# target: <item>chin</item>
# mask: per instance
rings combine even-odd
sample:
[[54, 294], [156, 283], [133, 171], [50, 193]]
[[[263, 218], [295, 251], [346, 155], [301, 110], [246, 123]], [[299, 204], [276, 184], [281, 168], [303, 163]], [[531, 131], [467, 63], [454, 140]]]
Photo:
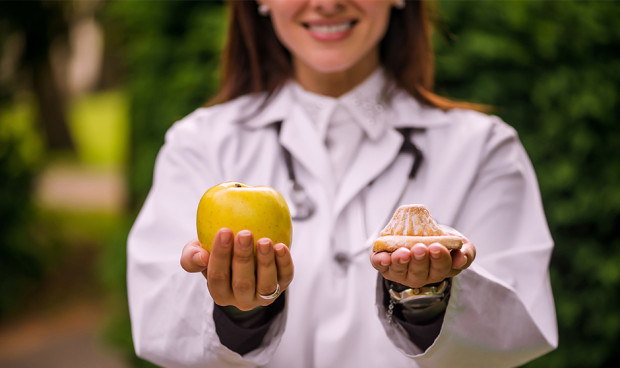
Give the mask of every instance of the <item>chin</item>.
[[341, 57], [335, 57], [325, 56], [313, 60], [309, 60], [308, 66], [320, 73], [328, 74], [342, 72], [352, 69], [355, 64], [354, 61], [345, 59]]

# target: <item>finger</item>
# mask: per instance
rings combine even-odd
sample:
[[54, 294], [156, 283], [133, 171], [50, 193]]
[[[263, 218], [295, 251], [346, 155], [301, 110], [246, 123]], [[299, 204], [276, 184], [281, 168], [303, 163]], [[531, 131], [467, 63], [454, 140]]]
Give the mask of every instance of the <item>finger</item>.
[[465, 238], [463, 246], [462, 251], [467, 257], [467, 261], [463, 267], [461, 268], [463, 269], [468, 268], [474, 260], [476, 256], [476, 249], [473, 243]]
[[397, 282], [402, 281], [406, 279], [409, 263], [411, 259], [411, 251], [405, 247], [401, 247], [394, 251], [391, 255], [391, 264], [389, 268], [389, 273], [392, 280]]
[[[257, 243], [256, 290], [257, 294], [266, 295], [270, 295], [274, 293], [277, 288], [278, 278], [275, 258], [275, 254], [272, 241], [267, 238], [262, 238]], [[257, 299], [264, 302], [263, 305], [271, 304], [269, 300]]]
[[461, 273], [461, 271], [467, 268], [471, 263], [466, 254], [465, 254], [462, 249], [459, 250], [454, 250], [451, 252], [452, 262], [452, 269], [447, 277], [452, 277], [456, 276]]
[[382, 274], [387, 273], [389, 269], [391, 262], [391, 254], [387, 252], [383, 251], [381, 252], [372, 252], [370, 255], [370, 260], [373, 267]]
[[209, 290], [216, 304], [223, 305], [228, 305], [232, 299], [231, 280], [231, 266], [233, 246], [233, 232], [229, 229], [224, 228], [218, 231], [214, 240], [207, 268], [202, 274], [206, 274], [207, 282]]
[[207, 263], [208, 265], [209, 254], [199, 243], [198, 239], [194, 239], [186, 244], [182, 250], [182, 254], [180, 260], [180, 264], [183, 269], [188, 272], [200, 272], [206, 269]]
[[282, 243], [277, 243], [274, 247], [276, 266], [277, 264], [277, 278], [282, 290], [286, 289], [292, 281], [294, 276], [294, 266], [290, 251], [288, 247]]
[[468, 239], [464, 238], [463, 245], [461, 249], [453, 251], [452, 257], [453, 259], [452, 268], [457, 270], [461, 270], [465, 269], [469, 267], [473, 261], [476, 255], [476, 250], [474, 245]]
[[452, 268], [452, 259], [449, 250], [444, 246], [438, 243], [434, 243], [429, 246], [430, 265], [428, 279], [428, 283], [440, 282], [445, 279], [448, 275]]
[[255, 269], [254, 245], [252, 232], [245, 230], [241, 230], [237, 235], [235, 240], [232, 263], [232, 290], [239, 309], [246, 310], [252, 309], [255, 305], [256, 282]]
[[429, 274], [429, 251], [427, 245], [421, 244], [416, 244], [411, 248], [412, 258], [411, 262], [409, 264], [408, 275], [409, 283], [416, 287], [420, 287], [427, 283], [428, 278]]
[[452, 253], [452, 269], [458, 270], [462, 270], [467, 263], [468, 261], [468, 257], [460, 250], [454, 250]]

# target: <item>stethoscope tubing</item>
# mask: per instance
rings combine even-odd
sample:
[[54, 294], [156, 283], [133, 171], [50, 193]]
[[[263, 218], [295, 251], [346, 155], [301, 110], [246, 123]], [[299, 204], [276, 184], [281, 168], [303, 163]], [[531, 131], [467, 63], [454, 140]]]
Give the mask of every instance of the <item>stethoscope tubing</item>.
[[[311, 218], [314, 214], [316, 207], [315, 203], [307, 193], [304, 187], [297, 179], [293, 163], [293, 159], [290, 151], [281, 145], [281, 149], [284, 157], [287, 173], [291, 188], [291, 201], [294, 208], [294, 212], [292, 219], [298, 221], [303, 221]], [[409, 128], [398, 128], [397, 131], [404, 137], [403, 142], [398, 153], [411, 153], [414, 159], [412, 165], [409, 175], [409, 179], [413, 180], [418, 172], [424, 158], [422, 151], [412, 142], [411, 137], [412, 133], [423, 130], [424, 129], [407, 127]], [[279, 137], [281, 129], [282, 121], [276, 121], [274, 124], [278, 137]]]

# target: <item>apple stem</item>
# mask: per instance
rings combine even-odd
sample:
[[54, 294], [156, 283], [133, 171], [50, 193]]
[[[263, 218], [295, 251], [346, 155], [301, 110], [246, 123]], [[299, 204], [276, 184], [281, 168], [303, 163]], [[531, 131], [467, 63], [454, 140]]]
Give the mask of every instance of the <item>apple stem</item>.
[[237, 183], [236, 182], [235, 187], [239, 188], [243, 186], [242, 185]]

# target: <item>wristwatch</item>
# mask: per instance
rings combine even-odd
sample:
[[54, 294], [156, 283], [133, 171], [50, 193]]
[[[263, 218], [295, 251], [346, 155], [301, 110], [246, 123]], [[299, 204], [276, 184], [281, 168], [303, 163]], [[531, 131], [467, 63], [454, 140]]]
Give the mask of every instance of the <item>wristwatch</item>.
[[385, 285], [389, 295], [389, 299], [388, 314], [393, 314], [404, 319], [409, 322], [422, 323], [432, 320], [445, 311], [449, 297], [452, 279], [448, 278], [440, 282], [429, 284], [419, 288], [411, 288], [391, 281], [385, 280]]

